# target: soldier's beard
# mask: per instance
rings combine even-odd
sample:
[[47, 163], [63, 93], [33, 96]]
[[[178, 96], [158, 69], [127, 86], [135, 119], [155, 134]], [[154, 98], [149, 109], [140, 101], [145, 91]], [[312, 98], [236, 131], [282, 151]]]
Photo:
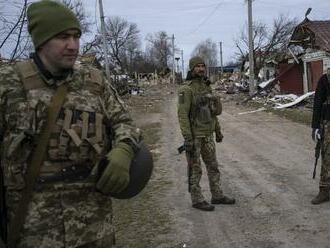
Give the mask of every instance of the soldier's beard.
[[203, 78], [205, 76], [205, 72], [194, 72], [192, 76], [195, 78]]

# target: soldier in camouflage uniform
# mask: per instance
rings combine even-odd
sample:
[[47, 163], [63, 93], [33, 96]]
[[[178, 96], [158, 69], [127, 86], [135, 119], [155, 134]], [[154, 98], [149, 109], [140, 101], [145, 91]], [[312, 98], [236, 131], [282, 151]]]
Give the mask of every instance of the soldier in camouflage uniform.
[[[14, 217], [25, 186], [26, 172], [29, 165], [29, 160], [47, 117], [47, 108], [57, 88], [61, 85], [67, 85], [67, 93], [51, 134], [38, 179], [35, 185], [32, 196], [28, 204], [28, 209], [24, 224], [18, 238], [17, 247], [49, 247], [54, 248], [61, 247], [112, 247], [114, 242], [114, 227], [112, 221], [112, 205], [109, 193], [119, 193], [129, 184], [129, 166], [138, 149], [141, 135], [138, 129], [134, 126], [125, 106], [115, 90], [106, 79], [101, 71], [88, 66], [76, 67], [75, 63], [79, 50], [79, 42], [81, 31], [78, 19], [68, 8], [54, 1], [45, 0], [31, 4], [27, 10], [28, 28], [36, 51], [31, 60], [0, 67], [0, 118], [1, 164], [6, 192], [8, 226]], [[98, 175], [98, 160], [106, 155], [109, 165]]]
[[[184, 140], [188, 163], [191, 167], [191, 175], [189, 180], [191, 197], [193, 207], [201, 210], [210, 211], [214, 210], [214, 206], [205, 201], [199, 184], [202, 175], [202, 171], [200, 157], [201, 156], [206, 166], [209, 180], [210, 190], [212, 195], [211, 204], [234, 204], [235, 200], [224, 195], [221, 189], [220, 182], [220, 173], [218, 168], [218, 164], [216, 156], [216, 151], [213, 133], [217, 130], [220, 133], [220, 128], [217, 117], [221, 113], [222, 109], [220, 97], [213, 94], [210, 86], [210, 82], [205, 78], [205, 64], [202, 58], [198, 57], [194, 57], [189, 61], [190, 75], [185, 84], [181, 86], [178, 92], [178, 117], [181, 130]], [[222, 136], [216, 141], [221, 142]]]
[[318, 82], [314, 98], [313, 114], [312, 125], [312, 137], [315, 142], [320, 140], [321, 144], [321, 148], [322, 160], [320, 177], [319, 188], [319, 193], [312, 199], [311, 204], [320, 204], [330, 200], [329, 190], [330, 192], [330, 148], [329, 150], [330, 142], [330, 127], [329, 123], [330, 117], [330, 69], [328, 69], [327, 73], [321, 76]]

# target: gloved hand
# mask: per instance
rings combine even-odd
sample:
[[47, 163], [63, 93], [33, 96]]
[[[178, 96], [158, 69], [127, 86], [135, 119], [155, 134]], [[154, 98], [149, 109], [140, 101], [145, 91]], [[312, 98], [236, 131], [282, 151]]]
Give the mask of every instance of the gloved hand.
[[222, 135], [221, 131], [217, 132], [215, 134], [215, 139], [217, 143], [221, 143], [223, 139], [224, 136]]
[[194, 144], [193, 140], [191, 139], [185, 139], [184, 142], [184, 146], [186, 151], [189, 152], [193, 150]]
[[321, 133], [320, 129], [316, 128], [313, 128], [312, 133], [312, 138], [314, 142], [316, 142], [321, 139]]
[[134, 152], [131, 146], [125, 143], [121, 142], [116, 145], [107, 155], [108, 164], [104, 170], [100, 178], [96, 184], [96, 188], [105, 194], [114, 193], [119, 193], [124, 190], [127, 186], [129, 182], [129, 171], [131, 162], [134, 157]]

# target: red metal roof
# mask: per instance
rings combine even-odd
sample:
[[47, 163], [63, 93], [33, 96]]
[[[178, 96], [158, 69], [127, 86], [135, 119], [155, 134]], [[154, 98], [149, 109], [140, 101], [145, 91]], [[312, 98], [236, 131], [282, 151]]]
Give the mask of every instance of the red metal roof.
[[293, 34], [292, 33], [291, 42], [289, 43], [295, 44], [299, 43], [303, 44], [312, 43], [311, 45], [316, 48], [318, 48], [325, 51], [329, 51], [330, 53], [330, 20], [314, 21], [312, 21], [307, 18], [305, 20], [296, 27]]

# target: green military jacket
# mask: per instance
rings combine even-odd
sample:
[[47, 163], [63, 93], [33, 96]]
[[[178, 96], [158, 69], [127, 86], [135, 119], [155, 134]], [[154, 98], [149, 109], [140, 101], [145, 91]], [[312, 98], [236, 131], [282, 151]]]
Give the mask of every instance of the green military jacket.
[[[99, 159], [107, 153], [111, 142], [129, 141], [134, 147], [140, 142], [140, 131], [135, 127], [123, 101], [118, 97], [117, 93], [100, 71], [88, 66], [81, 66], [74, 68], [73, 73], [65, 79], [55, 82], [51, 79], [46, 79], [31, 60], [31, 68], [23, 75], [15, 65], [7, 65], [0, 67], [0, 138], [1, 165], [5, 184], [7, 190], [6, 195], [9, 222], [13, 217], [21, 193], [25, 186], [25, 179], [27, 168], [34, 145], [47, 117], [47, 109], [55, 90], [54, 84], [68, 83], [68, 92], [56, 122], [56, 127], [52, 132], [45, 158], [41, 168], [40, 175], [31, 201], [20, 241], [17, 247], [65, 247], [69, 248], [86, 246], [97, 247], [96, 243], [105, 240], [106, 244], [101, 247], [111, 247], [111, 241], [114, 231], [112, 216], [111, 199], [95, 190], [92, 174]], [[31, 88], [25, 88], [22, 79], [31, 81]], [[41, 81], [42, 87], [34, 84]]]
[[181, 131], [184, 139], [191, 139], [194, 137], [205, 137], [211, 135], [215, 131], [215, 127], [217, 120], [216, 114], [212, 112], [209, 100], [209, 96], [212, 95], [212, 91], [211, 87], [207, 84], [205, 80], [201, 78], [195, 78], [192, 80], [187, 82], [179, 88], [178, 95], [178, 118], [180, 126]]

